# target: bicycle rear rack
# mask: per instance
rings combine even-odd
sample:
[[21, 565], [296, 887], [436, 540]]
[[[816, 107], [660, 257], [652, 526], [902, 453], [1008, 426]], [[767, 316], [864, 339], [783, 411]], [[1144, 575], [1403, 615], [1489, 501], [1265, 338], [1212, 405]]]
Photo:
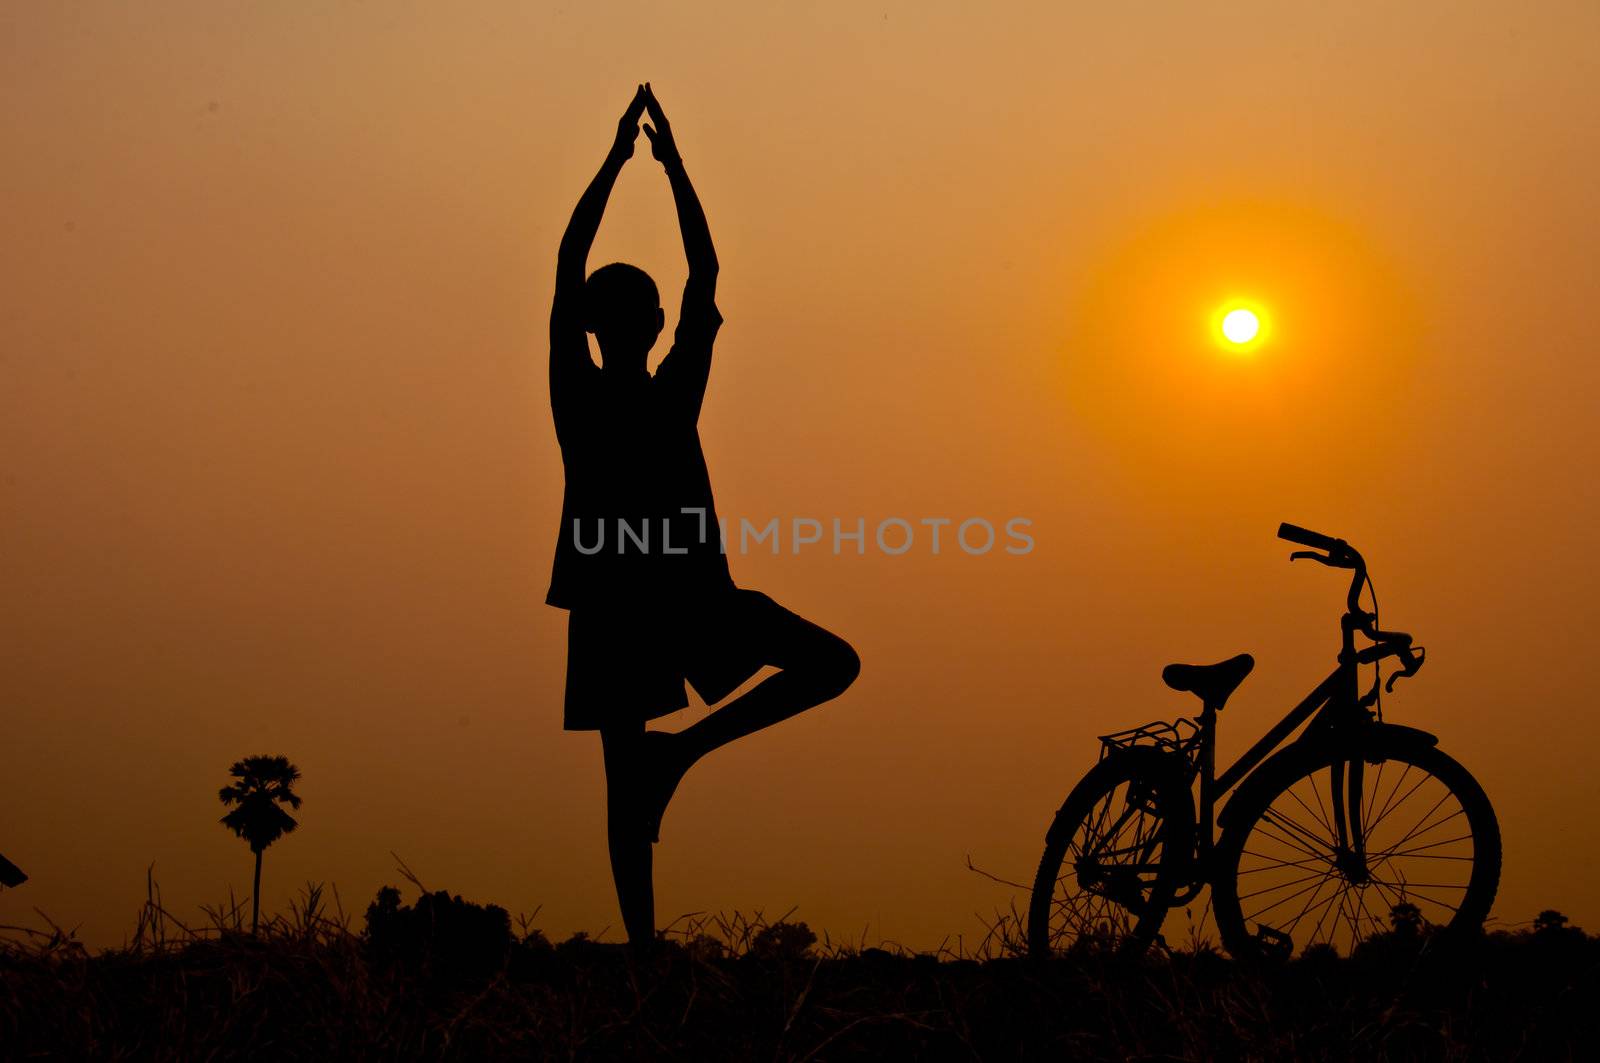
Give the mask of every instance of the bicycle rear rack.
[[1150, 747], [1174, 754], [1184, 759], [1191, 771], [1197, 770], [1200, 745], [1200, 726], [1194, 719], [1181, 717], [1173, 721], [1156, 721], [1133, 728], [1098, 737], [1102, 745], [1100, 756], [1101, 760], [1116, 750], [1137, 747]]

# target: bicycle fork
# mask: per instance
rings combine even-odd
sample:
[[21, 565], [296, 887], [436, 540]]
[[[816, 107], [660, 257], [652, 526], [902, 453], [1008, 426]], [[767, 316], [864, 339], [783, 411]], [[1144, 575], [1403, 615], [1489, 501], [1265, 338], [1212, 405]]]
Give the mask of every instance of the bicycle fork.
[[1359, 753], [1349, 759], [1335, 760], [1331, 767], [1330, 803], [1333, 815], [1336, 841], [1335, 865], [1351, 883], [1364, 884], [1369, 880], [1365, 846], [1365, 826], [1362, 815], [1364, 772], [1364, 762]]

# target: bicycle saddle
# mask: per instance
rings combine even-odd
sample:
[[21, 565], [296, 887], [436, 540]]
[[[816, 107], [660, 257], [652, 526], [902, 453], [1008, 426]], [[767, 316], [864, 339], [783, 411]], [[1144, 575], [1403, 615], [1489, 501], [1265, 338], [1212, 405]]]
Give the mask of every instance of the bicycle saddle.
[[1177, 691], [1194, 693], [1201, 698], [1205, 705], [1220, 710], [1227, 699], [1251, 672], [1255, 662], [1250, 654], [1241, 654], [1218, 663], [1209, 665], [1170, 664], [1163, 669], [1162, 677], [1167, 686]]

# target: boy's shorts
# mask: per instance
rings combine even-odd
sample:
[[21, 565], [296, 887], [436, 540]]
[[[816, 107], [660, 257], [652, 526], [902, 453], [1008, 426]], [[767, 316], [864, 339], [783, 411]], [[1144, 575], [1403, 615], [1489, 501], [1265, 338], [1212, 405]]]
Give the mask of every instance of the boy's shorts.
[[570, 610], [564, 724], [566, 730], [592, 730], [625, 723], [640, 723], [684, 708], [689, 704], [684, 685], [686, 680], [707, 705], [721, 701], [767, 664], [772, 642], [765, 633], [801, 619], [759, 591], [735, 589], [688, 608], [653, 608], [630, 605], [580, 606]]

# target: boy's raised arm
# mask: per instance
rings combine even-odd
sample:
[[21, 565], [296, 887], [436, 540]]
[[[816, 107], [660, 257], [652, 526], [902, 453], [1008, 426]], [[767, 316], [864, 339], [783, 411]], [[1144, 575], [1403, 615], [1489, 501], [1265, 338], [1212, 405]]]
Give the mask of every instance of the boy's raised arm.
[[686, 311], [690, 308], [692, 295], [697, 303], [704, 300], [699, 310], [713, 307], [718, 264], [704, 211], [686, 173], [668, 121], [650, 86], [647, 82], [644, 88], [645, 107], [654, 126], [647, 123], [643, 128], [651, 142], [653, 155], [662, 163], [672, 188], [689, 269], [684, 301]]
[[616, 179], [623, 165], [632, 155], [646, 101], [645, 89], [640, 85], [619, 122], [615, 141], [596, 175], [580, 198], [560, 243], [551, 324], [551, 371], [556, 373], [564, 360], [578, 352], [587, 360], [587, 350], [584, 301], [587, 259]]

